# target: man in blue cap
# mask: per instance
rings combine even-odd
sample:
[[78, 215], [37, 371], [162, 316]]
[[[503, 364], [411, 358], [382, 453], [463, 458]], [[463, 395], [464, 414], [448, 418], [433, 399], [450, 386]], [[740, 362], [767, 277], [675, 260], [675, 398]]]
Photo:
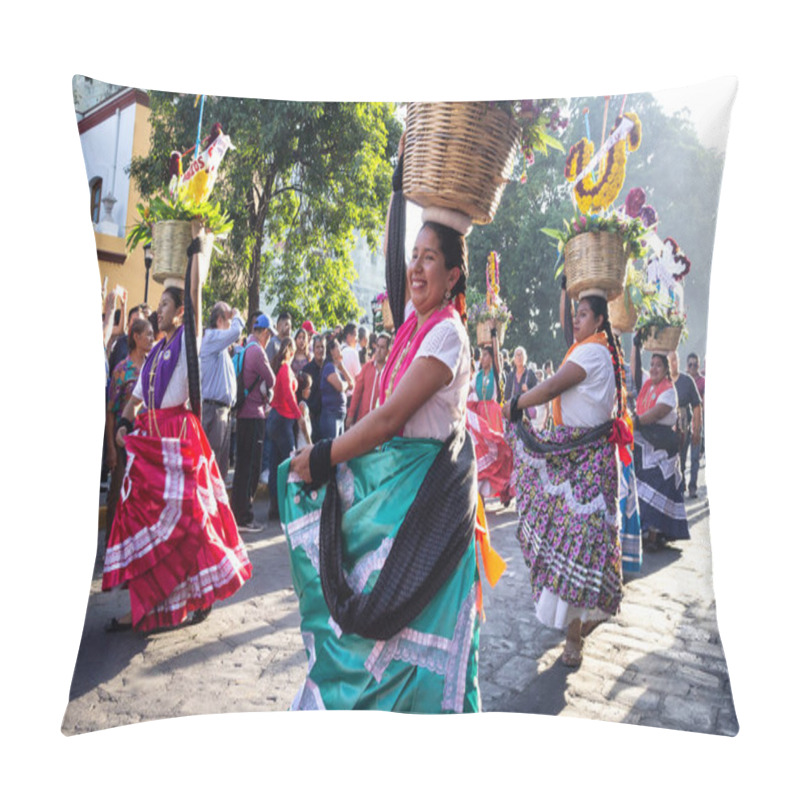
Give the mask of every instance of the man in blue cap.
[[236, 456], [231, 505], [240, 532], [251, 533], [260, 531], [264, 527], [254, 521], [253, 500], [257, 488], [261, 465], [265, 426], [266, 409], [270, 399], [275, 378], [267, 358], [266, 347], [275, 332], [267, 315], [261, 314], [255, 321], [252, 332], [245, 345], [242, 366], [242, 377], [247, 396], [237, 414], [237, 435]]

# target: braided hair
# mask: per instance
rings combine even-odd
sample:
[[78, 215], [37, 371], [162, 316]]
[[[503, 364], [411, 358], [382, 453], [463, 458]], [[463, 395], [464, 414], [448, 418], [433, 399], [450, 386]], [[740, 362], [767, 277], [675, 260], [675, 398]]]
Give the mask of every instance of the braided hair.
[[607, 300], [603, 296], [589, 295], [584, 298], [595, 316], [603, 316], [604, 322], [600, 329], [606, 334], [607, 346], [611, 356], [616, 387], [617, 405], [617, 417], [623, 417], [625, 413], [625, 394], [624, 390], [625, 380], [624, 368], [622, 360], [622, 349], [618, 338], [613, 332], [610, 324]]
[[[196, 324], [195, 326], [196, 314], [200, 314], [200, 309], [194, 309], [191, 294], [192, 257], [201, 251], [201, 243], [198, 236], [191, 243], [187, 249], [187, 265], [183, 292], [184, 318], [184, 338], [186, 349], [190, 409], [199, 420], [202, 416], [202, 397], [200, 377], [199, 357], [197, 347]], [[180, 292], [176, 287], [175, 291]], [[170, 286], [165, 292], [169, 291]]]

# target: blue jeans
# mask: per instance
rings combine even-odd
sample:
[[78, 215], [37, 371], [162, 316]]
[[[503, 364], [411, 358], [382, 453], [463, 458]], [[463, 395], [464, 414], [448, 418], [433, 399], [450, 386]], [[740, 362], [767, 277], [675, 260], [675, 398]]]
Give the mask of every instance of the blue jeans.
[[319, 431], [321, 439], [332, 439], [340, 435], [344, 432], [344, 427], [345, 417], [344, 412], [341, 412], [341, 416], [335, 411], [323, 408], [320, 415]]
[[270, 502], [273, 509], [277, 509], [277, 478], [278, 467], [284, 460], [288, 458], [295, 447], [294, 420], [281, 415], [273, 408], [267, 417], [266, 424], [267, 435], [270, 442], [269, 481]]

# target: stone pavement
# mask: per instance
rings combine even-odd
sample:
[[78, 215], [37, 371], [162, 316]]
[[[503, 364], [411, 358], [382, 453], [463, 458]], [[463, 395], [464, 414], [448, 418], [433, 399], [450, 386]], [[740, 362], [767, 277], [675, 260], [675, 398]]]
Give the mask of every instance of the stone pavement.
[[620, 614], [596, 628], [585, 640], [581, 667], [575, 671], [562, 666], [558, 659], [564, 642], [562, 633], [544, 627], [534, 618], [528, 574], [515, 535], [517, 517], [513, 507], [490, 506], [492, 544], [507, 562], [507, 570], [494, 590], [485, 592], [486, 621], [481, 631], [479, 675], [484, 711], [512, 711], [580, 717], [734, 736], [738, 730], [725, 659], [717, 626], [713, 592], [709, 535], [709, 510], [702, 468], [698, 499], [686, 500], [692, 538], [653, 554], [645, 552], [642, 570], [636, 577], [626, 577]]
[[[533, 616], [528, 577], [515, 536], [516, 511], [493, 504], [487, 508], [493, 544], [509, 566], [494, 590], [484, 582], [485, 621], [480, 638], [480, 682], [484, 711], [513, 711], [580, 717], [730, 735], [738, 730], [715, 614], [708, 531], [708, 509], [702, 470], [699, 499], [688, 502], [692, 540], [656, 554], [646, 554], [642, 573], [627, 581], [620, 615], [598, 627], [585, 641], [583, 665], [572, 671], [557, 662], [564, 636], [539, 624]], [[127, 592], [100, 593], [101, 560], [96, 565], [76, 667], [62, 730], [67, 736], [152, 719], [217, 712], [286, 710], [304, 677], [306, 660], [299, 629], [299, 616], [289, 570], [287, 545], [278, 524], [270, 523], [263, 533], [243, 535], [254, 569], [253, 577], [233, 598], [218, 604], [203, 624], [145, 636], [137, 633], [105, 634], [104, 623], [127, 610]], [[265, 522], [267, 501], [256, 501], [256, 519]]]

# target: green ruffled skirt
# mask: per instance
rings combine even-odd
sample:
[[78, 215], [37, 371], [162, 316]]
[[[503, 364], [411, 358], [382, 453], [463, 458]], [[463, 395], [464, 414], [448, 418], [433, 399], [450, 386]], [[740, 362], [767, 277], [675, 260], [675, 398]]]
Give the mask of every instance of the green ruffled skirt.
[[[342, 632], [332, 617], [324, 599], [319, 572], [319, 519], [326, 488], [306, 495], [302, 483], [290, 479], [288, 459], [279, 466], [278, 499], [290, 551], [292, 576], [302, 618], [301, 631], [308, 659], [308, 674], [293, 703], [291, 709], [374, 709], [421, 713], [468, 712], [480, 710], [477, 670], [479, 623], [476, 607], [478, 576], [474, 538], [470, 543], [455, 569], [423, 611], [410, 624], [389, 640], [380, 641]], [[343, 507], [342, 526], [343, 567], [349, 585], [357, 592], [371, 592], [399, 528], [442, 443], [436, 440], [397, 437], [373, 452], [338, 466], [337, 479]]]

